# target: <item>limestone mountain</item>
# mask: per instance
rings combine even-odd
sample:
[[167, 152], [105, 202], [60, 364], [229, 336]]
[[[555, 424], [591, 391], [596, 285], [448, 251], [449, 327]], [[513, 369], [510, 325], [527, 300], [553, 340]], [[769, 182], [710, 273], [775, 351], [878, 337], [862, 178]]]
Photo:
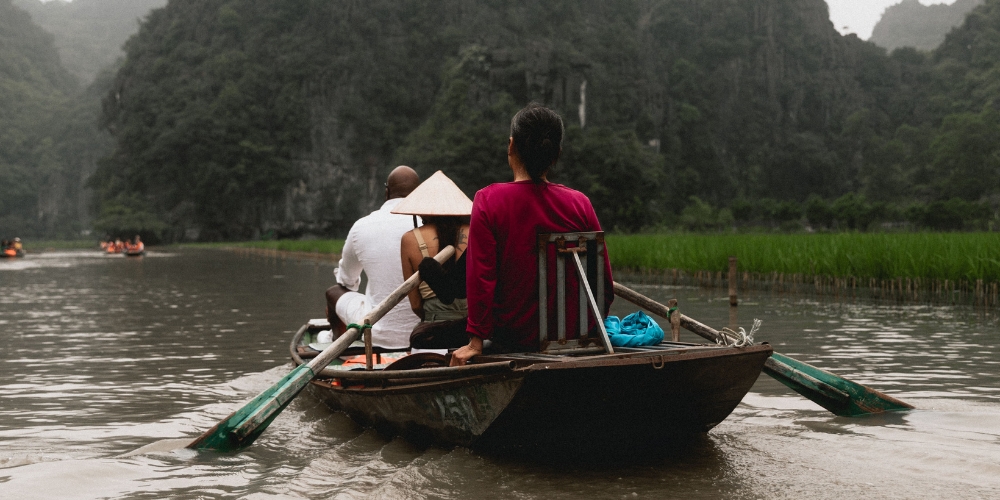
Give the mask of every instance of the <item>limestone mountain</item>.
[[870, 41], [891, 51], [901, 47], [911, 47], [925, 51], [933, 50], [941, 44], [949, 31], [962, 24], [969, 12], [976, 7], [982, 4], [984, 0], [957, 0], [950, 5], [944, 4], [923, 5], [917, 0], [905, 0], [886, 9], [873, 31]]
[[107, 210], [149, 211], [175, 231], [210, 238], [246, 237], [268, 231], [338, 233], [376, 204], [383, 175], [396, 163], [410, 163], [426, 174], [444, 166], [468, 192], [505, 177], [505, 126], [514, 110], [533, 99], [555, 108], [567, 118], [570, 139], [556, 178], [591, 194], [610, 227], [639, 228], [680, 212], [691, 194], [724, 206], [737, 197], [805, 198], [810, 192], [832, 197], [858, 188], [858, 146], [840, 137], [855, 113], [868, 109], [887, 115], [898, 83], [891, 61], [870, 44], [835, 32], [823, 0], [588, 0], [534, 4], [474, 1], [376, 0], [360, 3], [259, 0], [176, 0], [153, 13], [127, 48], [127, 58], [105, 100], [106, 121], [117, 138], [117, 150], [99, 174]]
[[[769, 217], [793, 220], [806, 200], [837, 200], [842, 211], [870, 210], [872, 217], [851, 216], [849, 227], [865, 228], [870, 220], [919, 220], [920, 204], [953, 197], [975, 204], [1000, 193], [989, 141], [970, 143], [964, 138], [987, 139], [997, 124], [989, 110], [992, 34], [1000, 24], [992, 14], [1000, 0], [989, 0], [934, 54], [908, 49], [892, 52], [833, 29], [824, 0], [581, 0], [538, 3], [453, 0], [371, 0], [364, 2], [321, 2], [306, 0], [175, 0], [153, 12], [126, 46], [126, 57], [104, 98], [104, 122], [117, 144], [92, 181], [98, 192], [98, 227], [156, 228], [166, 238], [231, 239], [264, 235], [343, 234], [356, 217], [378, 206], [383, 178], [395, 164], [409, 164], [425, 175], [442, 168], [468, 193], [509, 176], [504, 152], [510, 115], [531, 100], [560, 111], [568, 126], [563, 156], [551, 178], [586, 192], [608, 229], [632, 230], [676, 223], [690, 206], [707, 207], [715, 222]], [[980, 78], [958, 86], [956, 74]], [[988, 179], [970, 188], [968, 178]]]
[[90, 84], [101, 70], [110, 66], [123, 55], [121, 48], [125, 41], [138, 30], [140, 21], [152, 10], [164, 6], [167, 0], [53, 0], [45, 2], [38, 0], [14, 0], [14, 4], [30, 14], [34, 22], [53, 35], [64, 66], [82, 82]]

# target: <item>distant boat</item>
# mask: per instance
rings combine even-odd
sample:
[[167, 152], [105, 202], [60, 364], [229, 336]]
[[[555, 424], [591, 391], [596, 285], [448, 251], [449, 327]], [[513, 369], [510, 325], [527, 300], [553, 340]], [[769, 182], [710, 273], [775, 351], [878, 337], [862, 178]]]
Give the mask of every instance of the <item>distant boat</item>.
[[[420, 354], [371, 370], [349, 370], [350, 364], [326, 367], [307, 388], [334, 410], [342, 410], [358, 422], [386, 433], [449, 445], [460, 445], [491, 452], [529, 456], [540, 453], [576, 454], [663, 452], [670, 443], [701, 434], [723, 421], [738, 405], [756, 381], [773, 348], [765, 344], [742, 347], [667, 342], [645, 348], [615, 348], [615, 355], [597, 351], [582, 355], [561, 355], [538, 353], [478, 355], [474, 364], [461, 367], [446, 367], [445, 356]], [[309, 346], [319, 331], [330, 327], [321, 320], [313, 320], [298, 330], [290, 345], [292, 361], [298, 366], [319, 352]], [[363, 355], [363, 348], [351, 347], [345, 356]]]
[[25, 254], [24, 253], [23, 249], [19, 250], [15, 250], [14, 248], [5, 248], [0, 254], [0, 258], [23, 258]]

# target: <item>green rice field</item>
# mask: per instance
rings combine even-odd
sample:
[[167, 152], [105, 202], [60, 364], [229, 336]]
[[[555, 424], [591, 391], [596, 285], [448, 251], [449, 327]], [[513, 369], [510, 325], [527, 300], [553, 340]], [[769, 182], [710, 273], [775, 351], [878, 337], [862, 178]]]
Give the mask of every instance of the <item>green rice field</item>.
[[681, 233], [670, 234], [608, 235], [607, 242], [613, 266], [620, 268], [652, 270], [680, 269], [689, 272], [701, 271], [724, 272], [728, 270], [728, 256], [737, 256], [739, 272], [816, 276], [885, 280], [903, 278], [973, 282], [979, 280], [989, 283], [1000, 281], [1000, 233], [848, 233], [826, 234], [722, 234], [716, 235]]
[[[776, 280], [789, 283], [819, 282], [822, 288], [828, 279], [831, 287], [866, 286], [902, 290], [904, 283], [892, 284], [893, 280], [914, 279], [913, 289], [962, 289], [973, 292], [981, 279], [984, 292], [1000, 282], [1000, 233], [849, 233], [805, 234], [722, 234], [662, 233], [661, 234], [607, 235], [607, 242], [613, 266], [618, 270], [648, 272], [678, 270], [687, 274], [686, 282], [704, 282], [695, 275], [727, 275], [729, 256], [737, 257], [741, 281], [751, 286], [758, 281], [771, 288]], [[339, 254], [343, 247], [343, 240], [276, 240], [266, 241], [192, 244], [183, 246], [206, 248], [252, 249], [310, 253]], [[709, 276], [706, 284], [722, 286]]]

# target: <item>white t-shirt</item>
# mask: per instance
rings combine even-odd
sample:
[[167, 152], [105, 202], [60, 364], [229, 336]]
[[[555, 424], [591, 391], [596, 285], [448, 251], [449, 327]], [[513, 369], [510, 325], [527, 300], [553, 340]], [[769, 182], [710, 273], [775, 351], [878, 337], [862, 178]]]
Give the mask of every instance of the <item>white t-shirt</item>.
[[[400, 247], [401, 236], [413, 229], [413, 217], [409, 215], [391, 214], [390, 211], [404, 198], [396, 198], [387, 201], [377, 210], [355, 222], [346, 239], [339, 266], [334, 272], [338, 283], [353, 291], [358, 291], [362, 269], [368, 278], [365, 294], [371, 307], [376, 306], [403, 283]], [[387, 314], [373, 325], [372, 332], [373, 344], [388, 348], [401, 348], [409, 346], [409, 336], [414, 326], [419, 322], [419, 318], [411, 309], [406, 296]]]

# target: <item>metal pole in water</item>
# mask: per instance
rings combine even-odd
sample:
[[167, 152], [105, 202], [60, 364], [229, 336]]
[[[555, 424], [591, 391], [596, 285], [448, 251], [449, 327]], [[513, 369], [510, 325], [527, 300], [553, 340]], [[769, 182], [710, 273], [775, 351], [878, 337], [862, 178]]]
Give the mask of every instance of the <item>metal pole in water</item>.
[[729, 256], [729, 272], [728, 276], [729, 284], [729, 297], [730, 305], [734, 307], [738, 305], [737, 290], [737, 282], [738, 278], [737, 271], [737, 257], [733, 256]]

